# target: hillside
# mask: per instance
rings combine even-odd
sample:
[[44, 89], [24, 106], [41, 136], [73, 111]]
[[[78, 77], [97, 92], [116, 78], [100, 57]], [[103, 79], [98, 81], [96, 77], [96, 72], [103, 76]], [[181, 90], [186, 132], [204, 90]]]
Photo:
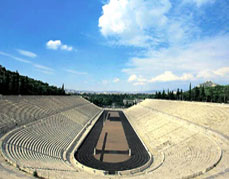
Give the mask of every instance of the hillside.
[[0, 94], [5, 95], [19, 95], [17, 94], [26, 95], [63, 95], [65, 94], [64, 87], [60, 88], [54, 87], [56, 86], [51, 86], [47, 83], [37, 80], [35, 80], [26, 76], [24, 76], [20, 75], [17, 71], [15, 72], [9, 71], [11, 70], [6, 70], [6, 68], [0, 65]]
[[155, 99], [163, 99], [176, 100], [195, 101], [209, 102], [224, 103], [229, 103], [229, 85], [219, 85], [210, 81], [208, 81], [206, 82], [201, 84], [196, 86], [197, 87], [192, 88], [191, 83], [188, 91], [184, 91], [181, 89], [177, 89], [177, 91], [172, 91], [168, 90], [168, 91], [163, 90], [163, 92], [156, 92], [155, 97]]

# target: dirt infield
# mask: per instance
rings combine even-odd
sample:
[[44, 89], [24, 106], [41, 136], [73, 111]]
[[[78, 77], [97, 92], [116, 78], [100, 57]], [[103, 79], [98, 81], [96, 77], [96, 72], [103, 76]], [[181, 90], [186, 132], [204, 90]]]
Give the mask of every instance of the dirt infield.
[[[128, 152], [129, 150], [128, 142], [127, 141], [122, 123], [120, 119], [119, 118], [120, 117], [118, 112], [109, 112], [108, 115], [109, 116], [105, 122], [103, 124], [103, 128], [96, 146], [96, 153], [95, 157], [96, 159], [101, 161], [114, 163], [117, 162], [121, 162], [129, 159], [130, 157]], [[116, 120], [110, 120], [110, 118], [117, 118]], [[97, 155], [98, 151], [100, 151], [99, 154], [98, 153]]]
[[113, 112], [108, 112], [108, 114], [110, 118], [114, 117], [119, 118], [120, 117], [119, 112], [115, 111], [111, 111]]

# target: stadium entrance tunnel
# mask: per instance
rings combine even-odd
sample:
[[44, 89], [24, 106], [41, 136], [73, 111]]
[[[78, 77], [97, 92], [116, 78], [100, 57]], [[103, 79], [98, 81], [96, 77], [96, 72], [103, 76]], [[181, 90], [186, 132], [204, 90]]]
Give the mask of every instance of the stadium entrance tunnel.
[[98, 170], [102, 170], [104, 174], [117, 174], [122, 171], [131, 171], [132, 169], [139, 168], [149, 162], [150, 156], [146, 149], [125, 116], [122, 111], [113, 111], [105, 110], [101, 115], [91, 130], [85, 138], [77, 150], [74, 155], [76, 160], [85, 166]]

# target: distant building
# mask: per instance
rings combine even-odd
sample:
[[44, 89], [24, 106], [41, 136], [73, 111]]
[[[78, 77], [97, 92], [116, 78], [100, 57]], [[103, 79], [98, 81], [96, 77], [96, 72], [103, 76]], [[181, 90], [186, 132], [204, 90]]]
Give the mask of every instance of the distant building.
[[135, 100], [124, 99], [123, 102], [124, 105], [133, 105], [139, 103], [145, 99], [133, 99]]
[[207, 81], [205, 82], [200, 84], [196, 87], [214, 87], [218, 85], [218, 84], [215, 83], [211, 81]]

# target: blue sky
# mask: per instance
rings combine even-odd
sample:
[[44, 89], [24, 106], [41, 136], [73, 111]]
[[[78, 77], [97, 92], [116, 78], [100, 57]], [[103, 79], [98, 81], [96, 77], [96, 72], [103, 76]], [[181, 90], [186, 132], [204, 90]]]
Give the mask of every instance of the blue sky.
[[92, 90], [101, 91], [105, 90], [136, 91], [183, 88], [187, 89], [190, 82], [194, 85], [207, 80], [222, 84], [229, 84], [229, 2], [225, 0], [130, 0], [69, 0], [65, 1], [51, 0], [2, 0], [0, 4], [0, 64], [13, 71], [18, 70], [21, 74], [50, 83], [50, 84], [60, 86], [64, 83], [66, 88], [78, 90]]

